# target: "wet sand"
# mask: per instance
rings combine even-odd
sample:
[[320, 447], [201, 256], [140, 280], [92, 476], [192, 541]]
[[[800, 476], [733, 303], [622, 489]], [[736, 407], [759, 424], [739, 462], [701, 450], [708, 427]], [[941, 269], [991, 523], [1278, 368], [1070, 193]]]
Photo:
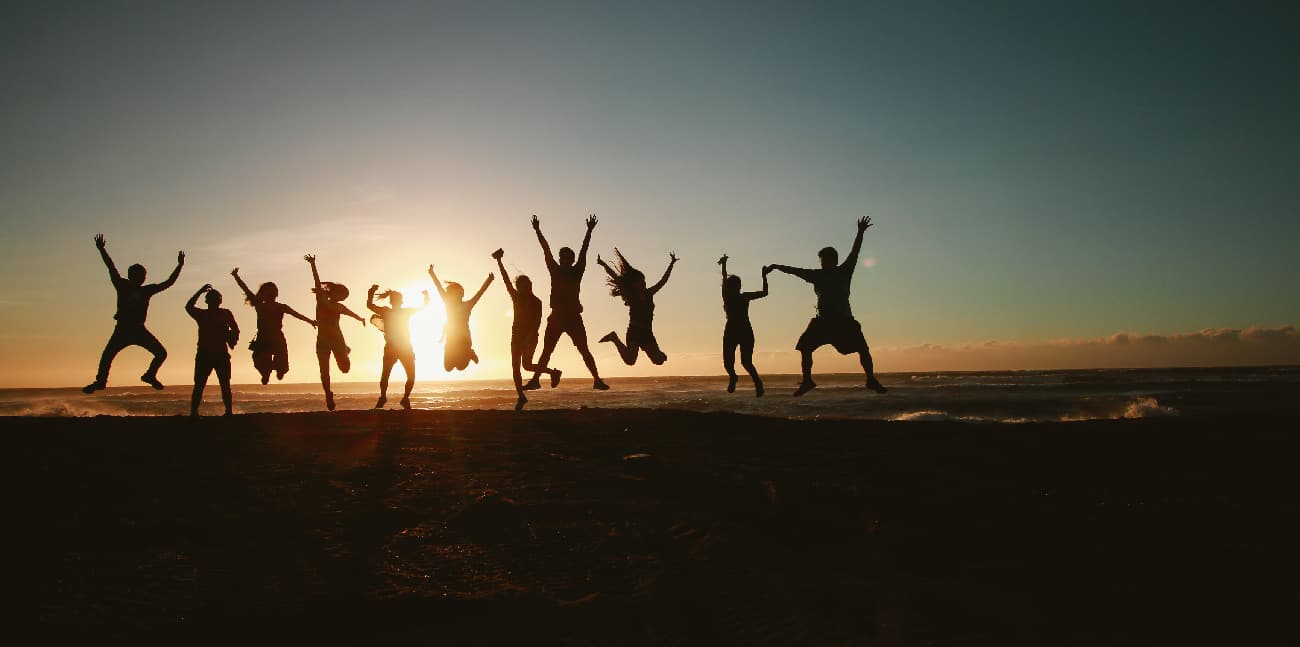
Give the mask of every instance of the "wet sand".
[[353, 640], [416, 639], [424, 643], [635, 644], [692, 643], [965, 645], [969, 644], [1118, 645], [1210, 643], [1294, 644], [1300, 597], [1300, 450], [1294, 419], [1208, 420], [1169, 418], [1123, 421], [1009, 425], [788, 420], [666, 411], [586, 410], [579, 411], [353, 412], [186, 418], [4, 419], [12, 509], [8, 532], [23, 614], [45, 637], [258, 638]]

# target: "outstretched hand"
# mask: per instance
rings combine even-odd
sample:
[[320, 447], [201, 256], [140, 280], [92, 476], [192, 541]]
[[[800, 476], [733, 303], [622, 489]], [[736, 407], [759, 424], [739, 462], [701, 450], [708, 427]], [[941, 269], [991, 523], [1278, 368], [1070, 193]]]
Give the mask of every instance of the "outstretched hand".
[[538, 216], [534, 214], [531, 218], [531, 224], [532, 228], [536, 231], [540, 230], [540, 222]]
[[236, 267], [232, 269], [231, 274], [233, 276], [238, 277], [239, 268], [237, 267]]
[[590, 214], [586, 220], [586, 226], [589, 231], [593, 229], [597, 225], [598, 221], [596, 214]]
[[670, 252], [670, 265], [675, 263], [679, 260], [677, 256], [675, 255], [675, 251], [671, 251], [673, 252]]
[[504, 250], [501, 248], [496, 249], [491, 255], [493, 259], [499, 260], [503, 259], [504, 254]]
[[177, 257], [177, 264], [183, 266], [185, 261], [185, 254], [183, 251], [179, 251]]
[[870, 216], [864, 216], [857, 221], [857, 228], [859, 232], [863, 232], [872, 225]]
[[106, 240], [103, 234], [101, 233], [95, 235], [94, 240], [96, 247], [101, 250], [105, 249], [106, 245]]
[[723, 265], [729, 260], [729, 256], [725, 254], [721, 256], [717, 262], [717, 264], [722, 265]]
[[310, 264], [314, 265], [316, 260], [316, 256], [312, 254], [306, 254], [303, 258]]

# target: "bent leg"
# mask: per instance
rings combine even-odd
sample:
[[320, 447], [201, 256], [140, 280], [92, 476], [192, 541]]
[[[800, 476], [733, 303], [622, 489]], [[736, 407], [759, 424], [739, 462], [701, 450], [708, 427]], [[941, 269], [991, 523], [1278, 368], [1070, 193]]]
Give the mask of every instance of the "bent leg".
[[137, 342], [141, 346], [153, 354], [153, 358], [145, 374], [147, 376], [155, 378], [159, 369], [166, 359], [168, 354], [166, 350], [159, 340], [151, 333], [146, 330], [142, 330], [142, 334]]
[[102, 384], [106, 383], [112, 363], [117, 354], [129, 344], [124, 334], [119, 329], [115, 329], [102, 352], [95, 380], [96, 383]]
[[[603, 385], [598, 373], [595, 361], [588, 346], [586, 331], [583, 321], [579, 318], [576, 323], [566, 331], [572, 341], [579, 352], [587, 368], [598, 385]], [[544, 356], [544, 360], [549, 358], [549, 356]], [[541, 363], [545, 364], [545, 360]]]
[[560, 338], [564, 331], [552, 319], [548, 319], [544, 332], [543, 347], [542, 353], [534, 369], [533, 381], [537, 380], [542, 372], [541, 367], [547, 367], [552, 354]]

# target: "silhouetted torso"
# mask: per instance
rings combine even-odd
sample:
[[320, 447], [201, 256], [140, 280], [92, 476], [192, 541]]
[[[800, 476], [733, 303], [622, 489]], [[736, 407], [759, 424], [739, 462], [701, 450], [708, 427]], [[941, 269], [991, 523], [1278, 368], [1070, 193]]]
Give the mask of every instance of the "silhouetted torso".
[[151, 297], [162, 290], [157, 284], [141, 285], [136, 285], [124, 278], [120, 278], [113, 281], [117, 294], [117, 311], [114, 318], [122, 325], [132, 326], [137, 325], [141, 326], [146, 322], [148, 308]]
[[283, 336], [282, 324], [285, 313], [285, 305], [278, 302], [266, 302], [255, 305], [255, 309], [257, 316], [257, 330], [260, 335], [276, 335]]
[[511, 332], [517, 335], [536, 335], [540, 326], [542, 315], [542, 302], [535, 294], [529, 294], [517, 293], [513, 299], [514, 319]]
[[385, 338], [387, 346], [395, 350], [408, 351], [412, 349], [409, 323], [411, 318], [418, 310], [411, 308], [385, 308], [381, 307]]
[[842, 265], [831, 269], [814, 269], [812, 282], [817, 298], [817, 316], [835, 318], [853, 318], [849, 300], [851, 279], [853, 274], [853, 266]]
[[644, 293], [638, 298], [632, 298], [627, 301], [627, 305], [629, 309], [629, 327], [650, 329], [652, 324], [655, 306], [653, 299], [648, 293]]
[[332, 337], [341, 336], [340, 321], [341, 313], [335, 303], [322, 296], [318, 295], [316, 306], [315, 317], [318, 327], [318, 337]]
[[750, 326], [749, 313], [749, 307], [752, 297], [744, 293], [729, 297], [724, 294], [723, 303], [727, 326], [739, 325]]
[[571, 314], [577, 314], [583, 311], [580, 301], [580, 288], [583, 271], [576, 266], [564, 267], [559, 264], [550, 269], [551, 286], [550, 301], [550, 308], [558, 313]]
[[213, 309], [209, 308], [201, 309], [190, 309], [190, 315], [198, 323], [198, 336], [197, 351], [211, 353], [228, 354], [227, 337], [228, 331], [235, 326], [233, 314], [230, 310], [223, 308]]

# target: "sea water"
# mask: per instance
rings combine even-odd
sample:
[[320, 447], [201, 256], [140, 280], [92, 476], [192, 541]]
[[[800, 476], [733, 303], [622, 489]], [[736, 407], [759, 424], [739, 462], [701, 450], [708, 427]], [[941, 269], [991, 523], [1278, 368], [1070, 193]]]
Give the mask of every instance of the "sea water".
[[[726, 393], [726, 376], [609, 378], [610, 391], [594, 391], [587, 377], [568, 373], [559, 388], [530, 391], [526, 410], [598, 408], [659, 408], [708, 412], [723, 411], [791, 418], [833, 418], [1028, 422], [1178, 416], [1293, 415], [1300, 400], [1300, 367], [1250, 367], [1238, 368], [1120, 369], [1084, 370], [888, 373], [879, 376], [890, 392], [881, 396], [864, 388], [862, 375], [817, 375], [818, 388], [798, 398], [791, 397], [799, 376], [783, 375], [765, 376], [767, 395], [756, 399], [749, 377], [742, 375], [735, 393]], [[0, 389], [0, 416], [180, 415], [188, 413], [190, 386], [177, 384], [159, 392], [143, 384], [112, 387], [88, 396], [76, 388]], [[508, 380], [418, 382], [411, 398], [413, 409], [513, 409], [517, 396]], [[315, 383], [234, 386], [235, 413], [320, 411], [325, 407], [321, 386]], [[375, 405], [378, 385], [372, 383], [334, 383], [338, 409], [369, 409]], [[220, 391], [214, 379], [207, 388], [201, 413], [212, 416], [221, 412]], [[401, 381], [390, 386], [388, 408], [396, 408], [401, 395]]]

